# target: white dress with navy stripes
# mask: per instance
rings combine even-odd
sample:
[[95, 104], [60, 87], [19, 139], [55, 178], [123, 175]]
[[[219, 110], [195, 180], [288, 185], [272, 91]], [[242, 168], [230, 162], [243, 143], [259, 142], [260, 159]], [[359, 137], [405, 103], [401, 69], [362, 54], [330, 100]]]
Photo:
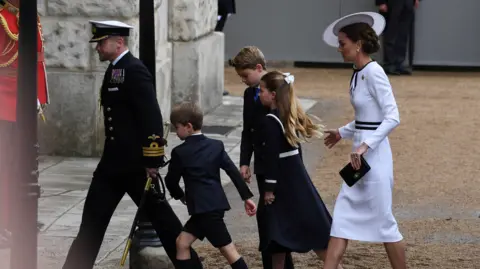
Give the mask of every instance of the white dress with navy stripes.
[[370, 147], [364, 155], [365, 160], [370, 164], [371, 170], [359, 181], [354, 186], [348, 187], [344, 182], [334, 207], [331, 235], [335, 237], [370, 242], [397, 242], [403, 238], [398, 228], [396, 220], [392, 213], [392, 194], [394, 183], [392, 154], [388, 138], [389, 133], [399, 124], [399, 113], [389, 80], [382, 67], [374, 61], [367, 64], [364, 68], [355, 71], [351, 81], [351, 102], [355, 110], [355, 120], [339, 129], [342, 139], [353, 139], [353, 152], [364, 142]]

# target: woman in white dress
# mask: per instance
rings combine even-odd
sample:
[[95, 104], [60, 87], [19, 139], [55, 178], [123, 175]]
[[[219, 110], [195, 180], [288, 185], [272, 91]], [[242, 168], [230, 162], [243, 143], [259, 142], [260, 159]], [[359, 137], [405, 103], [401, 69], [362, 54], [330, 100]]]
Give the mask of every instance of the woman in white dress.
[[346, 62], [354, 62], [354, 70], [350, 83], [350, 99], [355, 111], [355, 120], [338, 129], [326, 131], [325, 144], [330, 149], [343, 138], [353, 140], [353, 151], [350, 155], [352, 166], [358, 170], [361, 165], [360, 158], [361, 154], [372, 169], [354, 185], [350, 187], [344, 183], [339, 194], [334, 207], [331, 235], [324, 269], [335, 269], [343, 256], [349, 240], [384, 243], [392, 268], [397, 269], [406, 269], [405, 248], [402, 236], [398, 228], [396, 220], [392, 213], [393, 165], [392, 154], [388, 138], [389, 133], [399, 124], [399, 113], [389, 80], [382, 67], [369, 56], [379, 50], [379, 40], [378, 36], [384, 29], [385, 21], [379, 13], [363, 12], [346, 16], [338, 20], [328, 27], [324, 34], [324, 39], [327, 44], [337, 47]]

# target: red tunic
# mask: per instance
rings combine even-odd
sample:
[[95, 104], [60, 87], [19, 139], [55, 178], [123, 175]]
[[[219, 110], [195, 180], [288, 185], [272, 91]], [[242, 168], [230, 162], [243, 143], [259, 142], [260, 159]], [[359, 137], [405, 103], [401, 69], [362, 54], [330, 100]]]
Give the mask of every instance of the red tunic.
[[[18, 52], [18, 35], [19, 31], [18, 24], [18, 9], [7, 3], [0, 7], [0, 95], [0, 120], [12, 121], [16, 121], [17, 86]], [[38, 54], [37, 69], [37, 91], [40, 104], [46, 104], [49, 102], [48, 89], [45, 66], [43, 40], [40, 23], [38, 20], [38, 29], [37, 34], [38, 38], [37, 47]]]
[[[17, 91], [18, 47], [18, 9], [7, 2], [6, 1], [4, 6], [0, 6], [0, 121], [16, 122]], [[9, 213], [11, 201], [9, 195], [10, 185], [8, 181], [15, 178], [10, 169], [3, 169], [0, 172], [0, 229], [6, 228], [10, 229], [9, 220]], [[43, 40], [41, 32], [41, 26], [38, 19], [38, 28], [37, 35], [38, 39], [37, 46], [38, 57], [37, 68], [37, 85], [38, 99], [42, 105], [49, 103], [47, 82], [43, 52]], [[0, 154], [8, 155], [12, 150], [11, 148], [0, 148]], [[9, 143], [1, 143], [5, 147]], [[5, 137], [1, 137], [0, 139], [6, 139]]]

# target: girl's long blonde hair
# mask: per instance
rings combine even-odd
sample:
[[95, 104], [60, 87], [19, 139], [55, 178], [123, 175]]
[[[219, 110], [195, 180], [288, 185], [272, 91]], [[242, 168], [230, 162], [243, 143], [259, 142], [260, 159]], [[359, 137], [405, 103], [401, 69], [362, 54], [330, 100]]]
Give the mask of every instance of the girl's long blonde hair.
[[[280, 119], [284, 126], [285, 130], [285, 135], [289, 144], [295, 147], [313, 137], [319, 138], [323, 136], [323, 130], [324, 126], [320, 124], [314, 124], [310, 117], [305, 112], [299, 103], [299, 101], [295, 94], [293, 82], [288, 82], [284, 79], [288, 76], [280, 72], [276, 71], [271, 71], [263, 76], [261, 79], [265, 84], [266, 88], [271, 92], [276, 92], [275, 102], [280, 114]], [[320, 121], [319, 117], [313, 117], [315, 118]]]

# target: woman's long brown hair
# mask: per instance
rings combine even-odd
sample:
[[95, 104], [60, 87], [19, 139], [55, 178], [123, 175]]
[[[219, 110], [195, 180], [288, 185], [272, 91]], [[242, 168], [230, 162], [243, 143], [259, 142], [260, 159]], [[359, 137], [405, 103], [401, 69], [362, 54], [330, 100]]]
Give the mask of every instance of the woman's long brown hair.
[[265, 84], [266, 88], [271, 92], [275, 92], [276, 94], [275, 101], [280, 115], [279, 115], [285, 129], [285, 135], [289, 144], [295, 147], [300, 143], [304, 142], [313, 137], [317, 137], [319, 138], [323, 136], [322, 131], [323, 126], [319, 124], [314, 124], [311, 119], [302, 108], [295, 94], [293, 83], [288, 83], [285, 81], [286, 75], [277, 71], [273, 71], [264, 75], [261, 79]]

